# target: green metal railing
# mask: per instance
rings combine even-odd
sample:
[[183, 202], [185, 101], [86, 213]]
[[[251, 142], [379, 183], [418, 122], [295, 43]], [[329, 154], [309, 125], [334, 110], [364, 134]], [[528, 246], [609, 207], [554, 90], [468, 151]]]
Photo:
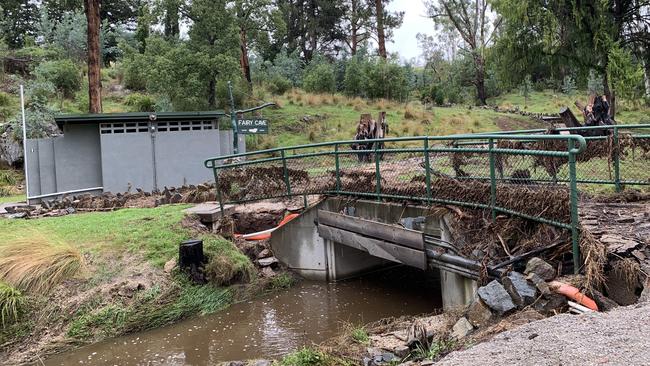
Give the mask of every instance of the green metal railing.
[[[354, 140], [329, 142], [272, 149], [207, 159], [204, 166], [213, 170], [220, 205], [241, 203], [265, 199], [322, 194], [381, 200], [395, 200], [434, 204], [443, 204], [490, 210], [493, 220], [500, 214], [514, 215], [571, 231], [574, 267], [577, 272], [580, 267], [578, 201], [578, 189], [590, 189], [595, 185], [614, 185], [619, 191], [626, 185], [650, 185], [650, 132], [650, 124], [640, 125], [610, 126], [602, 128], [557, 129], [558, 132], [581, 130], [611, 130], [607, 136], [585, 137], [575, 134], [545, 134], [543, 129], [499, 133], [409, 137], [360, 141], [369, 145], [370, 150], [355, 150], [350, 147], [360, 142]], [[379, 141], [385, 144], [379, 149]]]

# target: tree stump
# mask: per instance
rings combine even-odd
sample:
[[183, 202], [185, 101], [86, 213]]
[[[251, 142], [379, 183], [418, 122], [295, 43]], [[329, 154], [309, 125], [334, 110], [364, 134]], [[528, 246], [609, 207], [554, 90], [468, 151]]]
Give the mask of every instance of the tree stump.
[[205, 283], [205, 277], [200, 268], [205, 262], [205, 257], [203, 251], [203, 240], [188, 240], [181, 243], [179, 249], [179, 269], [188, 273], [194, 282], [199, 283]]

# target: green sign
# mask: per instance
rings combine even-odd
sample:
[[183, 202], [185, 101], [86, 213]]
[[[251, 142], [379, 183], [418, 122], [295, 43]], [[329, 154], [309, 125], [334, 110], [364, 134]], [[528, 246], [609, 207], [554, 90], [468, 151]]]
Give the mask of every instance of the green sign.
[[269, 124], [269, 120], [265, 119], [253, 118], [248, 119], [237, 119], [238, 132], [244, 134], [268, 134]]

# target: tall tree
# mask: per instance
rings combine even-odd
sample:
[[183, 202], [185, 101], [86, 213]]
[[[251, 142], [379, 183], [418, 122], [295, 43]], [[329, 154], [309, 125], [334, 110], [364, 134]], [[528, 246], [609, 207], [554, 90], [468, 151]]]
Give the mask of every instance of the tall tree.
[[0, 7], [2, 13], [0, 17], [3, 21], [0, 24], [0, 38], [3, 38], [9, 47], [15, 49], [23, 47], [25, 44], [26, 37], [33, 37], [35, 34], [36, 24], [39, 18], [39, 14], [36, 4], [29, 0], [3, 0]]
[[249, 86], [252, 87], [252, 82], [249, 59], [249, 52], [251, 44], [258, 40], [261, 34], [267, 35], [276, 31], [277, 21], [273, 18], [277, 11], [273, 4], [272, 0], [235, 0], [235, 12], [237, 24], [239, 30], [240, 52], [240, 64], [243, 75]]
[[102, 113], [101, 87], [101, 68], [100, 45], [99, 35], [100, 33], [100, 0], [84, 0], [84, 5], [87, 21], [87, 32], [88, 54], [87, 58], [88, 66], [89, 94], [89, 113]]
[[372, 35], [374, 28], [374, 22], [372, 18], [374, 4], [372, 4], [367, 0], [348, 0], [346, 3], [346, 10], [344, 20], [344, 27], [347, 34], [345, 42], [349, 49], [352, 56], [356, 55], [361, 44], [362, 46]]
[[390, 40], [392, 37], [393, 29], [397, 28], [402, 24], [404, 12], [390, 12], [386, 10], [387, 5], [389, 4], [391, 0], [374, 0], [374, 15], [376, 27], [375, 30], [378, 47], [378, 52], [381, 57], [385, 59], [387, 58], [386, 44], [386, 40]]
[[290, 53], [297, 49], [301, 51], [303, 59], [308, 62], [312, 59], [315, 53], [336, 54], [341, 50], [341, 45], [345, 38], [345, 33], [342, 28], [342, 24], [339, 20], [345, 15], [345, 7], [342, 0], [276, 0], [276, 4], [280, 10], [286, 27], [286, 36], [278, 41], [282, 44], [286, 45]]
[[180, 18], [179, 13], [181, 4], [180, 0], [163, 0], [162, 4], [164, 15], [163, 21], [164, 29], [164, 33], [165, 37], [170, 38], [177, 38], [180, 33], [180, 24], [179, 26]]
[[494, 34], [501, 21], [500, 16], [493, 22], [491, 9], [487, 0], [438, 0], [426, 2], [428, 16], [433, 19], [437, 26], [453, 30], [459, 34], [471, 55], [474, 65], [475, 76], [472, 82], [476, 86], [477, 102], [481, 105], [485, 105], [487, 98], [485, 86], [485, 58], [487, 46], [492, 43]]
[[192, 22], [189, 32], [189, 47], [195, 53], [195, 57], [201, 65], [201, 70], [205, 70], [203, 78], [207, 83], [206, 93], [209, 108], [216, 108], [217, 94], [217, 75], [224, 81], [234, 76], [232, 71], [237, 69], [237, 63], [239, 47], [238, 31], [233, 10], [226, 0], [193, 0], [185, 10], [185, 14]]

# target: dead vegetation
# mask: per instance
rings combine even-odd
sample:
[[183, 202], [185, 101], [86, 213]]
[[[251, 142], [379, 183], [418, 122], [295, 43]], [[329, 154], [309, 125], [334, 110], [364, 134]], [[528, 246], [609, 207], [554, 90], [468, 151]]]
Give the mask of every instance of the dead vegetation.
[[35, 294], [46, 294], [63, 281], [77, 276], [84, 267], [84, 259], [78, 250], [65, 243], [55, 242], [41, 234], [34, 233], [30, 236], [16, 238], [9, 243], [2, 246], [0, 254], [0, 280], [4, 281], [21, 290]]

